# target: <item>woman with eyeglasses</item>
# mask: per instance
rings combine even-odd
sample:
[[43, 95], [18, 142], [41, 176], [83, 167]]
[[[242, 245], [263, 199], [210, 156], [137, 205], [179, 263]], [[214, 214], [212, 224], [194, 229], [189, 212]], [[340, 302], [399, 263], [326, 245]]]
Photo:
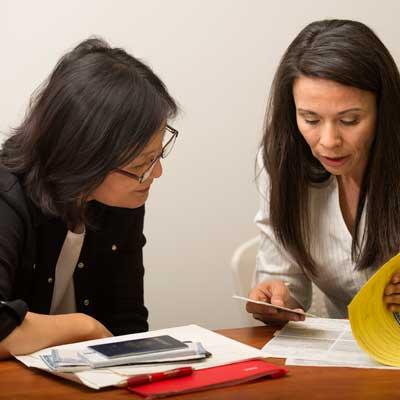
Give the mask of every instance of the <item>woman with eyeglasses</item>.
[[94, 38], [85, 41], [63, 56], [48, 79], [32, 99], [29, 111], [23, 122], [6, 140], [0, 152], [0, 359], [13, 354], [22, 354], [60, 344], [148, 330], [148, 313], [144, 305], [142, 249], [146, 241], [143, 232], [144, 206], [152, 184], [162, 173], [161, 159], [167, 157], [179, 133], [166, 123], [177, 113], [177, 105], [161, 81], [147, 65], [118, 48], [112, 48], [102, 40]]
[[[360, 22], [347, 20], [325, 20], [311, 23], [303, 29], [289, 46], [281, 61], [274, 79], [263, 138], [260, 175], [261, 205], [256, 221], [261, 233], [260, 249], [257, 256], [256, 285], [249, 295], [253, 299], [271, 302], [276, 305], [305, 310], [310, 306], [313, 282], [325, 294], [328, 316], [334, 318], [347, 318], [347, 306], [360, 289], [381, 265], [400, 251], [400, 192], [399, 187], [400, 165], [400, 75], [392, 56], [372, 30]], [[279, 312], [270, 307], [248, 303], [247, 308], [256, 318], [269, 323], [305, 318], [290, 312]], [[400, 312], [400, 268], [387, 283], [384, 293], [377, 294], [389, 311]]]

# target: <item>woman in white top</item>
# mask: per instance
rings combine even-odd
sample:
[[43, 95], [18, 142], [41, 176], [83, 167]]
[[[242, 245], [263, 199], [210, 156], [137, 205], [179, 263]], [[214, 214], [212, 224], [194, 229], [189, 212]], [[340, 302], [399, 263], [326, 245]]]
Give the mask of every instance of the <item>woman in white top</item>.
[[[256, 221], [261, 233], [261, 245], [257, 256], [256, 285], [250, 293], [250, 298], [296, 309], [307, 310], [311, 299], [311, 282], [315, 283], [327, 296], [329, 317], [347, 317], [347, 306], [353, 297], [380, 265], [400, 251], [400, 75], [391, 55], [371, 29], [359, 22], [344, 20], [326, 20], [312, 23], [303, 29], [286, 51], [277, 70], [271, 93], [262, 145], [262, 168], [259, 179], [262, 202]], [[248, 303], [246, 309], [261, 321], [270, 322], [304, 319], [294, 313], [282, 312], [269, 307]], [[386, 288], [383, 299], [390, 311], [400, 311], [400, 272], [395, 273]]]

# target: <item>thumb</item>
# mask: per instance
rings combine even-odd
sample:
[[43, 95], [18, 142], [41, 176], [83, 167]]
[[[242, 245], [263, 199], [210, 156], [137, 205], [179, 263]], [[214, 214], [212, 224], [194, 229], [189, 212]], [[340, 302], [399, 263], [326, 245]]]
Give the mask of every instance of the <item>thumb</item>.
[[284, 307], [285, 305], [285, 303], [283, 299], [282, 295], [278, 294], [277, 295], [273, 295], [270, 300], [271, 304]]
[[276, 282], [271, 288], [271, 296], [270, 300], [271, 304], [279, 306], [285, 306], [285, 298], [287, 297], [287, 293], [288, 289], [287, 288], [284, 284], [280, 282]]

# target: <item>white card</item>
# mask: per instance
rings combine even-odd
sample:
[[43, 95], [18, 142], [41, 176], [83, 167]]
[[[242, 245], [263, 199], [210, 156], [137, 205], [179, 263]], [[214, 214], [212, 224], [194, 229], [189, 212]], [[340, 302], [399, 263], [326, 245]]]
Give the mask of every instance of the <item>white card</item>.
[[285, 307], [274, 305], [270, 303], [261, 301], [253, 300], [245, 297], [234, 295], [233, 298], [236, 299], [244, 301], [267, 306], [277, 309], [285, 311], [294, 313], [299, 315], [303, 315], [309, 317], [317, 317], [314, 315], [309, 313], [297, 311]]

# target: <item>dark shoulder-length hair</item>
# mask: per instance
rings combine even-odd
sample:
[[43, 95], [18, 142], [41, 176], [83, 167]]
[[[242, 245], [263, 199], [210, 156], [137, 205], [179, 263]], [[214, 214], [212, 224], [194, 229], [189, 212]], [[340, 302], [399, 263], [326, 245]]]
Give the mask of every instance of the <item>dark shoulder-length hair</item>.
[[[278, 239], [300, 266], [316, 275], [317, 265], [310, 253], [310, 241], [311, 229], [308, 212], [308, 192], [310, 187], [327, 181], [330, 175], [313, 155], [297, 127], [295, 105], [292, 91], [294, 80], [301, 76], [326, 79], [375, 93], [377, 104], [376, 136], [372, 145], [366, 171], [363, 178], [353, 234], [352, 257], [358, 269], [364, 269], [383, 262], [399, 251], [400, 241], [400, 76], [396, 65], [388, 50], [370, 28], [359, 22], [347, 20], [324, 20], [311, 23], [303, 29], [290, 45], [283, 56], [274, 79], [266, 115], [265, 130], [262, 143], [264, 164], [270, 177], [270, 217], [274, 231]], [[361, 215], [366, 203], [366, 224], [364, 232], [359, 232]]]
[[105, 178], [109, 172], [134, 158], [146, 145], [165, 120], [176, 115], [177, 105], [162, 82], [149, 67], [120, 48], [112, 48], [104, 40], [97, 38], [88, 38], [62, 57], [49, 77], [32, 97], [29, 109], [23, 122], [5, 142], [0, 153], [0, 164], [12, 172], [20, 175], [28, 196], [44, 213], [60, 217], [70, 224], [82, 223], [85, 219], [85, 206], [87, 197]]

